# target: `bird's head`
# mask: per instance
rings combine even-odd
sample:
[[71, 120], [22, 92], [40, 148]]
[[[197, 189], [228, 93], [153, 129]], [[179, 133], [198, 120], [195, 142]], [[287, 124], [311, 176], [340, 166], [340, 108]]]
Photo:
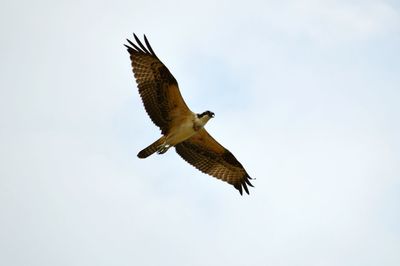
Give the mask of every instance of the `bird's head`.
[[212, 118], [216, 115], [212, 112], [210, 111], [206, 111], [202, 113], [197, 115], [198, 117], [199, 118], [203, 118], [201, 117], [207, 116], [208, 118]]

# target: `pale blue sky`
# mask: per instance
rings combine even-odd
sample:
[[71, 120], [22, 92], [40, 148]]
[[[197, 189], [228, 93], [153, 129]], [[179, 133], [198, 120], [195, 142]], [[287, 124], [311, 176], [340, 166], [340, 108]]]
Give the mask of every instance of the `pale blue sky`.
[[[284, 266], [303, 265], [375, 265], [396, 266], [400, 264], [400, 124], [400, 7], [396, 1], [316, 1], [310, 0], [270, 1], [3, 1], [0, 5], [0, 163], [0, 265], [172, 265], [280, 265]], [[208, 131], [235, 154], [255, 180], [251, 195], [242, 197], [231, 186], [201, 173], [183, 161], [172, 149], [164, 155], [141, 160], [136, 157], [137, 152], [159, 137], [159, 131], [151, 122], [143, 109], [131, 71], [129, 57], [123, 46], [125, 38], [132, 38], [132, 33], [147, 35], [153, 48], [177, 79], [187, 103], [196, 113], [211, 109], [217, 115], [207, 126]]]

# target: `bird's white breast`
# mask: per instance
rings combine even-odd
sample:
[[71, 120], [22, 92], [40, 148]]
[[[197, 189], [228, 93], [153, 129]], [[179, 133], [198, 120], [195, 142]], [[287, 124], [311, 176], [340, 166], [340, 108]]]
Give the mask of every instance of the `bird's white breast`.
[[193, 115], [186, 118], [182, 120], [179, 124], [172, 128], [170, 132], [167, 137], [167, 140], [166, 140], [169, 145], [173, 146], [193, 136], [196, 132], [195, 128], [197, 116], [194, 113]]

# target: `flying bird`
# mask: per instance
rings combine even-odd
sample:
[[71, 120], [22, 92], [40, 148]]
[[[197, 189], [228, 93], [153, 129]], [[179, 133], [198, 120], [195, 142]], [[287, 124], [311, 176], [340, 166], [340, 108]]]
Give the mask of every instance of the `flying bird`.
[[236, 159], [232, 153], [220, 144], [208, 133], [204, 127], [209, 120], [214, 117], [214, 113], [210, 111], [206, 111], [201, 113], [195, 113], [191, 111], [185, 102], [180, 92], [177, 81], [167, 68], [160, 60], [155, 53], [145, 35], [144, 36], [145, 46], [134, 33], [136, 44], [127, 39], [129, 45], [125, 45], [130, 55], [131, 63], [134, 75], [143, 104], [145, 109], [153, 123], [160, 128], [162, 135], [160, 138], [138, 153], [138, 158], [145, 158], [156, 152], [160, 154], [167, 152], [169, 148], [175, 147], [177, 153], [186, 161], [199, 170], [203, 172], [226, 182], [234, 186], [242, 196], [243, 188], [248, 195], [249, 193], [248, 186], [253, 186], [250, 182], [250, 177], [240, 162]]

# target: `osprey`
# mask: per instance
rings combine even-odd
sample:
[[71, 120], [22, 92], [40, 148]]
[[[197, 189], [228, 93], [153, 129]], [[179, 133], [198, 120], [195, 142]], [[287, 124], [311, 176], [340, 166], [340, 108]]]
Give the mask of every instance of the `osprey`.
[[136, 44], [127, 39], [130, 46], [125, 45], [130, 55], [132, 68], [145, 109], [154, 124], [160, 128], [162, 135], [160, 138], [138, 153], [138, 158], [146, 158], [154, 153], [163, 154], [171, 147], [175, 147], [177, 153], [186, 161], [201, 171], [231, 184], [242, 194], [242, 187], [249, 194], [247, 185], [253, 186], [250, 182], [251, 177], [247, 173], [241, 163], [236, 159], [232, 153], [220, 144], [206, 131], [204, 127], [209, 120], [214, 117], [214, 112], [208, 111], [197, 114], [191, 111], [186, 104], [180, 93], [177, 81], [166, 67], [157, 57], [145, 36], [144, 39], [146, 45], [145, 47], [134, 33]]

